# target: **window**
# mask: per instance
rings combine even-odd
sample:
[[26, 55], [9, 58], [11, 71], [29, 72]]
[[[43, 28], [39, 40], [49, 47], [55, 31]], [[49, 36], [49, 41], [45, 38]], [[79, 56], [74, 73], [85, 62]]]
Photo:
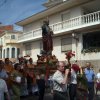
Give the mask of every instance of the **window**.
[[44, 43], [40, 42], [40, 54], [43, 49], [43, 44]]
[[91, 49], [89, 48], [93, 49], [100, 48], [100, 31], [98, 31], [89, 33], [83, 35], [83, 49]]
[[2, 57], [2, 49], [0, 49], [0, 60]]
[[15, 39], [15, 35], [11, 35], [11, 39]]
[[20, 53], [20, 48], [17, 48], [17, 57], [19, 57]]
[[43, 50], [43, 44], [44, 43], [40, 42], [40, 50]]
[[5, 57], [5, 50], [4, 48], [3, 57], [4, 59]]
[[25, 46], [26, 55], [31, 55], [31, 44], [28, 44], [26, 45]]
[[69, 11], [61, 14], [62, 21], [69, 20], [70, 18], [70, 12]]
[[15, 48], [12, 48], [12, 58], [15, 58]]
[[9, 48], [7, 48], [7, 58], [9, 58]]
[[62, 38], [61, 41], [61, 52], [64, 52], [72, 50], [72, 38], [70, 37], [66, 38]]

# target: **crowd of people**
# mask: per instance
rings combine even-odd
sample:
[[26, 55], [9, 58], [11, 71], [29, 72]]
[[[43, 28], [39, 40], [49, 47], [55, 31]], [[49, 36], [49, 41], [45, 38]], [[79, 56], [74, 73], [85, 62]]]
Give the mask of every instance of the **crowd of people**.
[[[36, 91], [36, 78], [37, 80], [38, 85], [39, 83], [40, 89], [41, 87], [40, 80], [44, 79], [43, 78], [43, 77], [42, 73], [38, 73], [34, 74], [34, 67], [36, 65], [34, 65], [31, 57], [29, 60], [24, 59], [26, 58], [21, 58], [20, 57], [19, 62], [11, 62], [8, 57], [7, 59], [6, 57], [5, 61], [0, 60], [0, 100], [5, 100], [4, 98], [6, 98], [6, 100], [19, 100], [24, 96], [26, 96], [34, 94], [34, 92], [36, 92], [39, 90], [37, 89]], [[41, 77], [42, 74], [42, 79]], [[37, 77], [38, 75], [38, 79]]]
[[[38, 55], [37, 65], [34, 65], [33, 62], [32, 58], [28, 59], [28, 60], [22, 57], [21, 59], [20, 57], [18, 62], [12, 62], [8, 59], [10, 58], [5, 58], [5, 60], [0, 60], [0, 100], [21, 100], [21, 98], [26, 97], [32, 95], [38, 96], [38, 100], [43, 100], [47, 83], [49, 83], [50, 88], [52, 92], [53, 98], [55, 100], [82, 100], [76, 95], [78, 95], [77, 92], [79, 82], [77, 77], [82, 74], [84, 75], [86, 80], [87, 86], [85, 92], [87, 92], [87, 96], [88, 100], [94, 100], [95, 90], [96, 89], [96, 93], [96, 95], [99, 89], [100, 91], [100, 69], [96, 76], [96, 74], [91, 67], [91, 63], [89, 62], [86, 63], [86, 65], [83, 70], [83, 73], [80, 72], [80, 68], [81, 69], [78, 64], [74, 63], [73, 65], [72, 63], [70, 68], [65, 68], [66, 64], [66, 63], [62, 61], [58, 61], [58, 59], [54, 56], [56, 55], [51, 56], [49, 55], [45, 61], [45, 56], [43, 57]], [[52, 66], [53, 63], [56, 68], [56, 69], [54, 73], [49, 75], [48, 80], [46, 77], [46, 73], [45, 73], [42, 71], [38, 70], [36, 71], [34, 70], [38, 65], [41, 66], [41, 63], [46, 63], [47, 61], [46, 67], [47, 65]], [[96, 87], [95, 89], [95, 82], [96, 83]], [[83, 100], [85, 100], [84, 98]]]
[[[35, 69], [36, 67], [37, 66], [39, 66], [38, 67], [47, 62], [49, 63], [47, 64], [52, 64], [53, 61], [53, 63], [57, 62], [57, 60], [54, 54], [51, 58], [50, 54], [49, 56], [40, 56], [38, 55], [37, 65], [36, 64], [33, 64], [33, 62], [32, 58], [27, 59], [24, 57], [19, 58], [17, 62], [13, 62], [8, 59], [10, 58], [5, 58], [5, 60], [0, 60], [0, 88], [1, 86], [0, 91], [0, 100], [4, 100], [4, 98], [5, 96], [7, 100], [19, 100], [24, 97], [31, 95], [37, 95], [39, 96], [39, 100], [44, 100], [41, 98], [43, 98], [45, 90], [45, 80], [46, 78], [45, 73], [39, 70], [39, 71]], [[5, 84], [2, 84], [3, 83]], [[7, 95], [4, 95], [5, 94]]]
[[[57, 71], [54, 73], [53, 78], [54, 83], [53, 87], [54, 95], [54, 100], [94, 100], [95, 98], [95, 94], [97, 95], [98, 90], [100, 90], [100, 68], [99, 71], [97, 74], [96, 76], [96, 74], [92, 68], [90, 61], [89, 63], [88, 61], [83, 69], [79, 68], [80, 67], [76, 64], [72, 64], [70, 69], [64, 69], [65, 63], [65, 62], [60, 61], [59, 63], [58, 61], [57, 67]], [[83, 83], [83, 85], [82, 83], [80, 88], [79, 86], [79, 83], [82, 82], [78, 80], [79, 75], [80, 75], [82, 74], [84, 78]], [[81, 95], [79, 97], [79, 95], [77, 91], [78, 91], [79, 88], [80, 92]], [[80, 74], [80, 69], [83, 70], [83, 73]], [[81, 86], [84, 85], [86, 85], [86, 87], [84, 88]], [[84, 94], [81, 93], [84, 91]]]

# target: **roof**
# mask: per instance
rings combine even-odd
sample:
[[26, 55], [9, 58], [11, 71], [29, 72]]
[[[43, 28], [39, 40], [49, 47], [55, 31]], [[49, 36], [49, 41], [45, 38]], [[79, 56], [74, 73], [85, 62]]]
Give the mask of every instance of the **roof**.
[[3, 36], [6, 32], [11, 33], [15, 33], [15, 34], [19, 33], [23, 33], [21, 31], [13, 30], [13, 28], [14, 30], [13, 25], [3, 25], [1, 26], [0, 27], [0, 36]]
[[2, 34], [4, 31], [5, 30], [0, 30], [0, 34]]
[[15, 23], [16, 24], [20, 26], [23, 26], [33, 22], [40, 19], [43, 19], [55, 13], [62, 11], [66, 9], [66, 10], [71, 8], [75, 6], [82, 5], [80, 4], [86, 3], [92, 0], [77, 0], [79, 1], [75, 0], [69, 0], [53, 7], [49, 8], [46, 9], [38, 13], [34, 14], [31, 16], [20, 21]]
[[0, 25], [0, 30], [13, 30], [13, 25], [2, 25], [1, 27]]
[[[73, 6], [73, 5], [71, 1], [74, 1], [72, 0], [70, 0], [66, 2], [64, 2], [56, 6], [49, 8], [46, 9], [38, 13], [34, 14], [31, 16], [20, 21], [15, 24], [22, 26], [23, 26], [30, 23], [40, 19], [43, 19], [51, 15], [60, 11], [64, 9], [69, 8], [69, 6]], [[74, 0], [75, 1], [77, 0]]]

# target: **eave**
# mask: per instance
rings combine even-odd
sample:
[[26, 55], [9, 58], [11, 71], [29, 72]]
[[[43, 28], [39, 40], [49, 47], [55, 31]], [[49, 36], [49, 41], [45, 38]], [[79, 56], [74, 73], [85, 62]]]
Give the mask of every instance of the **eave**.
[[26, 25], [40, 19], [45, 18], [55, 13], [62, 11], [66, 9], [66, 10], [72, 8], [72, 7], [87, 3], [87, 2], [94, 1], [92, 0], [70, 0], [66, 2], [64, 2], [58, 5], [51, 8], [49, 8], [45, 10], [35, 14], [31, 16], [16, 23], [17, 25], [22, 26]]

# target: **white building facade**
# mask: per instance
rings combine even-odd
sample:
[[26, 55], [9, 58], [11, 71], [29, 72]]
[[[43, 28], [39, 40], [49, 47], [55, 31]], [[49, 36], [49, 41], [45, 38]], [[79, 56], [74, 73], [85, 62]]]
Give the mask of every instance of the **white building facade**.
[[15, 31], [11, 30], [12, 31], [5, 31], [1, 34], [0, 39], [0, 59], [10, 58], [12, 60], [17, 60], [17, 59], [21, 52], [21, 44], [17, 42], [18, 40], [18, 35], [22, 33], [22, 32]]
[[74, 59], [80, 61], [81, 63], [81, 64], [85, 61], [92, 61], [97, 68], [99, 66], [100, 54], [100, 41], [98, 37], [100, 37], [100, 27], [99, 29], [100, 23], [100, 8], [99, 3], [100, 5], [100, 0], [49, 0], [43, 5], [47, 7], [47, 9], [43, 11], [21, 21], [16, 23], [18, 25], [22, 26], [23, 28], [24, 33], [20, 36], [19, 35], [18, 42], [23, 44], [22, 56], [29, 55], [33, 58], [34, 62], [37, 60], [37, 54], [40, 54], [40, 52], [42, 48], [42, 32], [41, 27], [45, 18], [49, 19], [49, 23], [54, 33], [53, 38], [53, 51], [52, 53], [57, 56], [58, 60], [65, 61], [65, 53], [70, 50], [74, 51], [75, 53], [76, 54]]

